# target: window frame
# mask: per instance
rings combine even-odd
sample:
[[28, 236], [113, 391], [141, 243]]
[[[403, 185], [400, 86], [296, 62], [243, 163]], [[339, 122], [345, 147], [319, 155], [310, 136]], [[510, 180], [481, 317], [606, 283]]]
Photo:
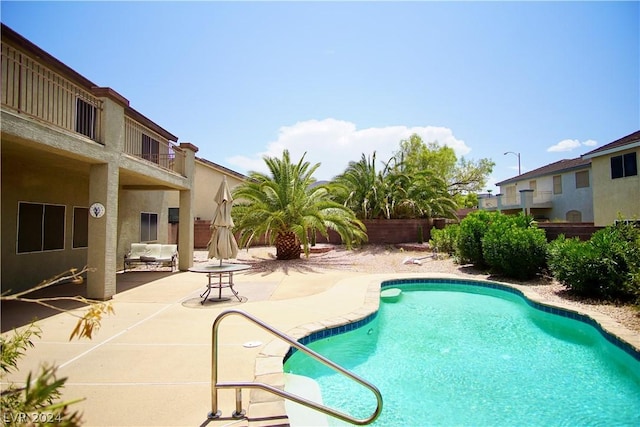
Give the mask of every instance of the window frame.
[[[141, 212], [140, 217], [140, 243], [151, 242], [156, 242], [158, 239], [158, 221], [159, 217], [158, 213], [150, 212]], [[155, 219], [155, 223], [154, 225], [152, 219]], [[146, 240], [145, 237], [150, 237]]]
[[562, 175], [555, 175], [552, 177], [553, 189], [553, 194], [556, 195], [563, 194]]
[[[66, 236], [66, 205], [36, 202], [18, 201], [16, 236], [16, 254], [20, 255], [47, 252], [61, 251], [65, 250]], [[35, 235], [39, 231], [40, 236]], [[40, 213], [37, 212], [39, 207]], [[32, 242], [28, 242], [31, 238]]]
[[[582, 170], [584, 171], [579, 171], [575, 172], [574, 176], [575, 180], [575, 187], [576, 189], [585, 188], [589, 188], [590, 186], [590, 180], [589, 171], [587, 170]], [[586, 176], [586, 178], [579, 179], [579, 175], [581, 177]], [[586, 179], [586, 183], [585, 185], [585, 181]]]
[[142, 151], [141, 149], [142, 154], [141, 157], [146, 160], [147, 160], [156, 164], [160, 164], [160, 142], [154, 138], [146, 134], [142, 133], [141, 139]]
[[93, 140], [96, 140], [96, 129], [97, 107], [91, 103], [78, 96], [76, 99], [75, 124], [75, 131]]
[[637, 176], [638, 174], [637, 155], [635, 151], [633, 152], [627, 153], [616, 156], [612, 156], [610, 159], [611, 176], [611, 180], [633, 176]]
[[[73, 209], [72, 249], [84, 249], [88, 248], [88, 234], [89, 212], [89, 207], [74, 206]], [[82, 243], [86, 243], [83, 247]]]

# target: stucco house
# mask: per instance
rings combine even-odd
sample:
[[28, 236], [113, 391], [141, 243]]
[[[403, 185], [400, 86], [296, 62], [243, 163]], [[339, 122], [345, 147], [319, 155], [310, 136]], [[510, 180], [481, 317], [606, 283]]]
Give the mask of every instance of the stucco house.
[[[216, 209], [215, 197], [224, 176], [230, 189], [247, 180], [246, 176], [223, 166], [203, 158], [195, 157], [194, 187], [194, 197], [192, 214], [194, 215], [194, 248], [205, 248], [210, 237], [210, 224], [213, 219]], [[169, 195], [170, 242], [177, 242], [179, 222], [179, 196], [175, 192]]]
[[133, 242], [167, 243], [169, 239], [169, 207], [179, 207], [179, 270], [186, 270], [193, 264], [193, 224], [195, 216], [194, 191], [197, 147], [189, 143], [178, 144], [176, 136], [131, 107], [129, 101], [112, 89], [96, 85], [3, 24], [1, 30], [1, 163], [1, 276], [2, 292], [23, 290], [70, 268], [91, 267], [87, 277], [87, 293], [90, 298], [107, 299], [116, 293], [116, 272], [122, 268], [124, 256]]
[[594, 222], [596, 226], [606, 226], [615, 222], [620, 216], [622, 219], [636, 221], [640, 220], [640, 177], [638, 173], [638, 159], [640, 155], [640, 130], [582, 155], [583, 159], [590, 161], [592, 166], [593, 186]]
[[481, 198], [479, 201], [481, 209], [492, 210], [499, 210], [505, 213], [513, 213], [526, 210], [537, 220], [576, 222], [594, 222], [591, 160], [582, 158], [560, 160], [495, 184], [500, 187], [499, 195]]

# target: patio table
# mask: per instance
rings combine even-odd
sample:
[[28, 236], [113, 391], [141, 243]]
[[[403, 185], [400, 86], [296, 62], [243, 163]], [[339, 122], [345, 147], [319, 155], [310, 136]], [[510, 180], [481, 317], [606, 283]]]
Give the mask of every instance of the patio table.
[[[207, 274], [208, 280], [205, 291], [200, 296], [202, 299], [201, 304], [203, 304], [208, 300], [214, 302], [228, 301], [231, 297], [222, 297], [222, 288], [229, 288], [238, 301], [243, 302], [234, 288], [233, 273], [249, 270], [252, 266], [244, 264], [225, 264], [219, 265], [209, 264], [208, 265], [189, 267], [188, 271], [198, 273], [203, 273]], [[212, 289], [218, 289], [218, 297], [209, 298]]]

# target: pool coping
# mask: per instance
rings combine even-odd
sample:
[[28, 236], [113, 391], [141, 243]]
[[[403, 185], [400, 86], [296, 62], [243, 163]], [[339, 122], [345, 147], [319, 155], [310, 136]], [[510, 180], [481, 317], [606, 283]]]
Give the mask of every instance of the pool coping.
[[[617, 346], [635, 359], [640, 361], [640, 338], [638, 334], [626, 328], [608, 316], [600, 313], [571, 306], [558, 301], [548, 301], [541, 295], [526, 286], [484, 279], [475, 279], [453, 274], [396, 273], [387, 275], [376, 275], [370, 278], [361, 307], [347, 314], [313, 322], [305, 323], [286, 331], [287, 335], [305, 345], [316, 340], [350, 331], [362, 326], [375, 318], [380, 307], [380, 293], [382, 289], [400, 285], [406, 285], [421, 280], [437, 281], [444, 284], [451, 283], [490, 288], [506, 291], [522, 297], [528, 305], [536, 309], [587, 323], [594, 327], [611, 343]], [[256, 357], [254, 376], [254, 382], [268, 384], [284, 391], [285, 380], [284, 363], [292, 351], [287, 343], [279, 339], [274, 339], [265, 345]], [[251, 390], [247, 411], [251, 418], [258, 418], [277, 414], [281, 417], [286, 417], [285, 400], [273, 394], [259, 390]], [[358, 280], [355, 278], [343, 279], [349, 281]]]

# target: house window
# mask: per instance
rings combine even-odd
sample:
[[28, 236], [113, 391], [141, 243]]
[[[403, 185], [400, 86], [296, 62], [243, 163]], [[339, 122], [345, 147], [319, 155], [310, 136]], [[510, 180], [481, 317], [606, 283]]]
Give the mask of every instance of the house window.
[[178, 223], [179, 223], [179, 208], [168, 208], [168, 213], [169, 223], [173, 224]]
[[65, 223], [65, 206], [34, 203], [19, 202], [18, 211], [18, 226], [17, 249], [17, 253], [26, 253], [47, 251], [64, 249]]
[[92, 139], [95, 139], [96, 127], [96, 107], [93, 105], [77, 97], [76, 102], [76, 123], [75, 128], [76, 132], [80, 133]]
[[555, 175], [557, 176], [553, 176], [553, 194], [562, 194], [562, 177], [559, 175]]
[[637, 159], [636, 152], [632, 152], [623, 155], [611, 157], [611, 178], [614, 179], [631, 176], [635, 176], [638, 174], [637, 167]]
[[74, 207], [73, 216], [73, 248], [88, 248], [88, 226], [89, 212], [88, 208], [82, 207]]
[[566, 218], [567, 222], [574, 222], [572, 223], [578, 222], [582, 222], [582, 215], [580, 211], [575, 210], [571, 210], [566, 213]]
[[159, 142], [156, 140], [148, 136], [149, 135], [142, 134], [142, 158], [148, 160], [157, 164], [159, 164]]
[[156, 241], [157, 239], [158, 214], [152, 213], [141, 213], [141, 219], [140, 223], [141, 235], [140, 241], [143, 242]]
[[579, 171], [581, 172], [576, 172], [575, 175], [576, 188], [585, 188], [589, 187], [589, 172], [587, 171]]

